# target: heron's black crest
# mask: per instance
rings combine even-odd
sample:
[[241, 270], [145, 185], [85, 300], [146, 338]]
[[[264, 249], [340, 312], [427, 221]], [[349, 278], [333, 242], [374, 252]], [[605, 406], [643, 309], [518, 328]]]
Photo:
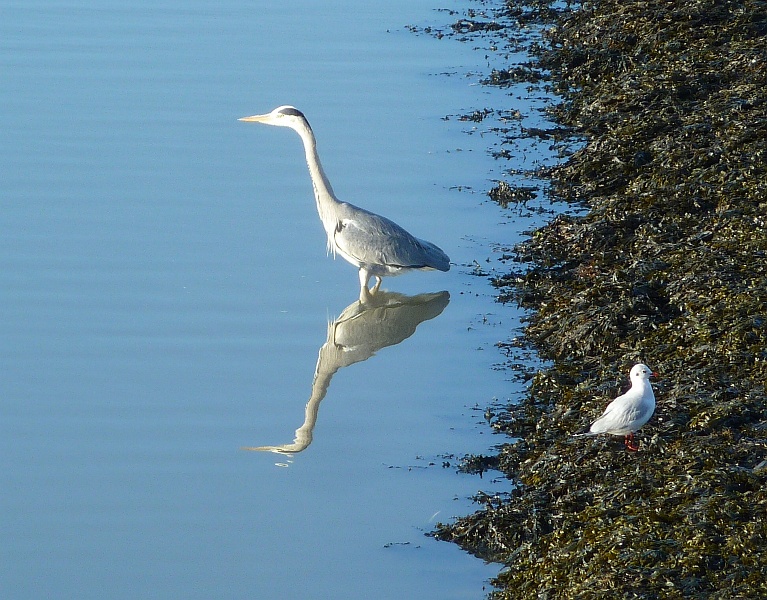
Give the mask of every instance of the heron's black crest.
[[300, 117], [306, 120], [305, 115], [300, 111], [292, 107], [288, 107], [280, 110], [280, 114], [288, 116], [293, 116]]

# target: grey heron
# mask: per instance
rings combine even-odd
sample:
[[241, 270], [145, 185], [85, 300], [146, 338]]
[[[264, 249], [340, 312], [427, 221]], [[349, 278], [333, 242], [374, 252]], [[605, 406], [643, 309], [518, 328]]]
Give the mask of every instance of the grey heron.
[[[301, 137], [314, 190], [318, 212], [328, 239], [328, 251], [341, 256], [359, 269], [360, 299], [364, 300], [379, 289], [383, 276], [394, 276], [413, 270], [432, 270], [449, 271], [449, 258], [440, 248], [433, 244], [415, 237], [391, 220], [351, 204], [338, 200], [322, 167], [317, 150], [315, 136], [305, 115], [293, 106], [281, 106], [266, 114], [243, 117], [240, 121], [255, 122], [292, 128]], [[372, 276], [377, 281], [371, 291], [368, 286]]]

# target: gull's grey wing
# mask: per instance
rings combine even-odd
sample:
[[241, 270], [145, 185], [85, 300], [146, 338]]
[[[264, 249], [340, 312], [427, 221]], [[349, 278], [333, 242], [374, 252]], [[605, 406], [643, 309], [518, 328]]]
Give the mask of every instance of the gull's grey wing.
[[594, 433], [607, 433], [614, 432], [619, 433], [628, 428], [630, 424], [634, 422], [639, 414], [639, 407], [633, 407], [620, 413], [612, 412], [604, 414], [591, 425], [590, 431]]

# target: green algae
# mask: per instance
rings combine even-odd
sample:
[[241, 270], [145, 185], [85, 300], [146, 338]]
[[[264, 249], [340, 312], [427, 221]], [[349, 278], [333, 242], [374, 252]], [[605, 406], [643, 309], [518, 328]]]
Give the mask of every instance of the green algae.
[[[436, 527], [435, 537], [452, 540], [481, 557], [507, 565], [494, 582], [497, 598], [767, 598], [767, 147], [767, 3], [759, 1], [615, 1], [584, 2], [577, 10], [555, 9], [550, 3], [510, 4], [510, 14], [558, 18], [529, 73], [550, 72], [552, 87], [564, 100], [550, 111], [559, 123], [586, 137], [586, 144], [550, 173], [554, 195], [589, 208], [584, 217], [562, 215], [533, 233], [514, 253], [518, 268], [495, 280], [501, 300], [530, 308], [525, 337], [552, 366], [535, 374], [525, 399], [496, 413], [492, 427], [517, 439], [502, 446], [497, 456], [467, 458], [465, 470], [477, 472], [496, 467], [517, 484], [511, 495], [480, 494], [478, 513]], [[640, 434], [640, 452], [627, 454], [617, 438], [573, 438], [619, 391], [630, 365], [641, 360], [662, 374], [655, 386], [659, 408]], [[495, 192], [500, 203], [524, 200], [524, 192], [501, 182]]]

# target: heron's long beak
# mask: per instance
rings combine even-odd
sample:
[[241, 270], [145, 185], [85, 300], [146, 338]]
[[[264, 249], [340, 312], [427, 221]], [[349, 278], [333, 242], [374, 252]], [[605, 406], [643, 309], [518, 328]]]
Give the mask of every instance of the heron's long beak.
[[264, 122], [268, 120], [269, 114], [264, 114], [262, 115], [256, 115], [245, 117], [239, 118], [238, 121], [253, 122]]

